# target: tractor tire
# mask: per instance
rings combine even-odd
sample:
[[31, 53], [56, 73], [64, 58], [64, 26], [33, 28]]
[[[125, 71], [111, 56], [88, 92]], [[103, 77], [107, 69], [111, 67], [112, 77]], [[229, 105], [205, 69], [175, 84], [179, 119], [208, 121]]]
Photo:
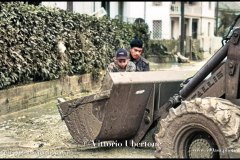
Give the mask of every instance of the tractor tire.
[[234, 104], [227, 100], [219, 98], [208, 97], [204, 98], [197, 98], [190, 101], [183, 101], [179, 107], [175, 108], [170, 108], [168, 116], [164, 119], [160, 120], [160, 127], [159, 131], [155, 136], [156, 146], [156, 150], [154, 154], [155, 158], [234, 158], [240, 157], [240, 142], [239, 138], [240, 134], [240, 107]]

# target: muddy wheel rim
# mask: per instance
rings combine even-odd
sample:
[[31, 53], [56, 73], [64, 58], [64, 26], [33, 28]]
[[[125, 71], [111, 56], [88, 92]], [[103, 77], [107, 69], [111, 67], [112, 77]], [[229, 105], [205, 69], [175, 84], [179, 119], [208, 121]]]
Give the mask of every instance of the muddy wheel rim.
[[208, 133], [204, 132], [195, 132], [193, 133], [192, 133], [190, 137], [192, 138], [187, 141], [186, 142], [185, 149], [185, 153], [186, 157], [191, 158], [215, 158], [219, 157], [219, 155], [216, 151], [218, 150], [217, 146], [214, 140]]
[[178, 136], [174, 138], [175, 144], [175, 148], [178, 153], [178, 155], [182, 155], [182, 157], [191, 158], [219, 158], [220, 156], [218, 150], [219, 150], [218, 147], [217, 143], [212, 136], [201, 127], [199, 126], [194, 126], [197, 128], [193, 128], [188, 126], [179, 133]]

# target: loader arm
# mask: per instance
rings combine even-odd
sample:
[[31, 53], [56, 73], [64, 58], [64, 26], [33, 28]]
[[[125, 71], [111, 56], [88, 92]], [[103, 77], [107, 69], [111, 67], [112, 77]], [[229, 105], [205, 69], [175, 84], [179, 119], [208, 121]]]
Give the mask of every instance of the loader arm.
[[[158, 125], [159, 127], [158, 132], [155, 136], [156, 143], [160, 144], [156, 148], [155, 157], [160, 158], [227, 158], [235, 158], [240, 156], [240, 140], [239, 136], [240, 120], [240, 84], [240, 24], [239, 22], [240, 16], [238, 16], [234, 23], [235, 26], [229, 27], [232, 29], [225, 38], [226, 42], [211, 58], [183, 87], [179, 92], [179, 93], [171, 97], [160, 109], [155, 115], [155, 119], [159, 119]], [[232, 153], [228, 151], [232, 149]]]
[[[168, 101], [163, 105], [159, 108], [159, 110], [154, 113], [154, 121], [162, 119], [166, 117], [170, 108], [175, 108], [181, 104], [181, 101], [191, 98], [195, 98], [203, 95], [202, 92], [206, 92], [210, 93], [208, 95], [210, 95], [215, 91], [212, 91], [214, 89], [219, 89], [225, 86], [220, 84], [216, 86], [219, 83], [224, 81], [222, 80], [217, 83], [212, 81], [216, 79], [216, 73], [219, 77], [219, 74], [224, 74], [225, 72], [225, 68], [223, 67], [218, 67], [223, 63], [221, 63], [227, 55], [228, 50], [230, 43], [230, 41], [226, 44], [217, 51], [208, 61], [188, 82], [179, 92], [170, 97]], [[217, 67], [220, 71], [216, 71], [214, 75], [211, 76], [214, 78], [210, 78], [207, 80], [203, 80], [208, 76], [214, 71], [215, 71]], [[212, 90], [208, 90], [210, 87], [211, 86]], [[214, 83], [216, 87], [212, 87]], [[208, 86], [208, 88], [204, 87], [202, 86]], [[216, 96], [220, 98], [221, 95]]]
[[[180, 92], [181, 97], [185, 100], [189, 100], [198, 97], [206, 97], [208, 96], [226, 98], [234, 103], [240, 97], [239, 86], [239, 75], [240, 57], [239, 53], [240, 49], [239, 41], [240, 37], [240, 28], [238, 28], [233, 31], [231, 38], [223, 48], [216, 56], [212, 58], [213, 60], [206, 64], [206, 67], [203, 67], [193, 78]], [[226, 57], [225, 61], [221, 63], [219, 62]], [[204, 77], [210, 74], [209, 78]], [[192, 88], [192, 92], [188, 90]], [[203, 82], [202, 78], [206, 79]], [[218, 58], [220, 59], [214, 62]], [[200, 84], [199, 81], [202, 81]]]
[[238, 104], [237, 102], [239, 98], [239, 83], [238, 85], [239, 79], [239, 49], [240, 49], [239, 45], [240, 23], [240, 16], [239, 14], [230, 27], [229, 31], [223, 38], [222, 42], [223, 46], [216, 52], [198, 72], [189, 80], [187, 84], [185, 84], [178, 94], [173, 95], [165, 104], [161, 106], [158, 112], [155, 112], [154, 120], [161, 119], [166, 117], [170, 108], [175, 108], [179, 106], [183, 100], [188, 100], [199, 97], [205, 97], [210, 96], [219, 97], [223, 97], [232, 101]]

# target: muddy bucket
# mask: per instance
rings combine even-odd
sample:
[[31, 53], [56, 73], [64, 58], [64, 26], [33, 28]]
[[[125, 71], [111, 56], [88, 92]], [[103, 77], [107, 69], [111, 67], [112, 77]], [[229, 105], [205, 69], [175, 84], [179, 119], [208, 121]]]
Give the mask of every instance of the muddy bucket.
[[67, 101], [59, 99], [58, 108], [62, 118], [66, 124], [72, 137], [80, 144], [85, 144], [94, 141], [123, 140], [132, 139], [139, 131], [140, 126], [143, 121], [143, 118], [146, 111], [146, 107], [153, 109], [150, 117], [152, 118], [154, 108], [157, 108], [154, 105], [163, 103], [156, 102], [156, 98], [161, 99], [168, 100], [168, 98], [179, 90], [179, 87], [173, 87], [168, 91], [169, 87], [167, 87], [165, 92], [161, 92], [161, 97], [159, 92], [160, 88], [165, 86], [161, 84], [174, 84], [177, 86], [185, 79], [192, 75], [193, 72], [189, 73], [190, 72], [158, 71], [152, 71], [150, 72], [130, 72], [108, 73], [103, 85], [104, 90], [102, 90], [95, 94]]

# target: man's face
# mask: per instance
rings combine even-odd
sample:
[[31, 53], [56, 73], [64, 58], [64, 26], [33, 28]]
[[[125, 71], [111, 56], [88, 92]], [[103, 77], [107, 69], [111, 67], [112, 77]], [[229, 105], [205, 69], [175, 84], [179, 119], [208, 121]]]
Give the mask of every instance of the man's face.
[[117, 63], [118, 65], [121, 69], [125, 69], [129, 61], [129, 59], [117, 59]]
[[130, 49], [131, 56], [135, 59], [138, 59], [142, 53], [143, 49], [142, 48], [134, 47]]

